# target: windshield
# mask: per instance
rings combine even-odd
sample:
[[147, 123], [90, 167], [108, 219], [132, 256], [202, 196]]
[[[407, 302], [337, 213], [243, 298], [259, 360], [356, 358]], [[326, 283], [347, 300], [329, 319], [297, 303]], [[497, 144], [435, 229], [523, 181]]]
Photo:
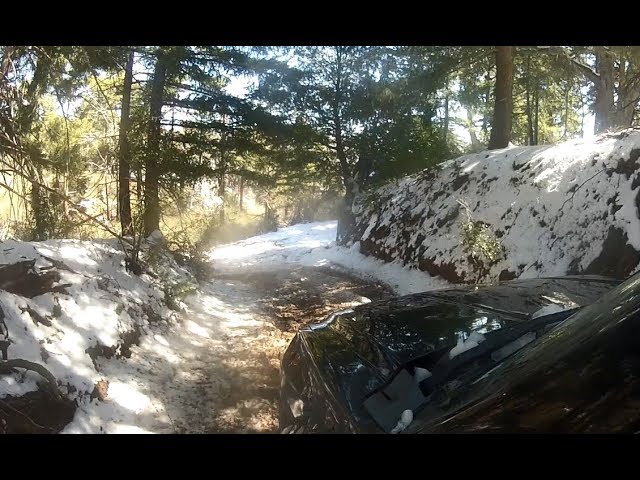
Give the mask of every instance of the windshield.
[[505, 431], [611, 431], [637, 429], [640, 424], [640, 407], [635, 400], [640, 392], [640, 273], [613, 289], [592, 305], [585, 307], [534, 342], [528, 345], [480, 378], [447, 392], [447, 400], [441, 408], [430, 407], [420, 416], [424, 422], [417, 429], [432, 431], [472, 431], [480, 429], [493, 429]]

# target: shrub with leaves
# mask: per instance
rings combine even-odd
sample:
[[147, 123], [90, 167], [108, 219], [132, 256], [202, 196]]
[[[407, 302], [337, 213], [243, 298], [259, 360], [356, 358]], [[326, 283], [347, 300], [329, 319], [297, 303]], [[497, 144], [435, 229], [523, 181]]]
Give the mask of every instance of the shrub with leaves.
[[480, 282], [488, 273], [489, 267], [499, 262], [503, 257], [503, 250], [500, 242], [492, 230], [490, 225], [481, 221], [473, 220], [470, 209], [465, 202], [458, 200], [458, 203], [465, 209], [466, 217], [463, 221], [462, 230], [462, 243], [466, 252], [469, 254], [473, 269], [477, 276], [475, 281]]
[[165, 301], [168, 307], [173, 310], [178, 311], [182, 310], [181, 303], [188, 295], [195, 293], [198, 289], [197, 285], [190, 281], [180, 281], [172, 284], [165, 278], [163, 281], [163, 288]]
[[501, 258], [502, 254], [501, 245], [490, 228], [488, 224], [480, 221], [470, 221], [465, 223], [463, 230], [463, 243], [468, 251], [473, 257], [488, 260], [490, 264], [494, 264]]

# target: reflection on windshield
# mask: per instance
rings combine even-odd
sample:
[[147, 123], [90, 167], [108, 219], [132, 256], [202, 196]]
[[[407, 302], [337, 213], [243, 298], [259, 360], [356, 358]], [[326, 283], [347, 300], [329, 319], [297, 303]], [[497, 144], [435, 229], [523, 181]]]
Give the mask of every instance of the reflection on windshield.
[[426, 293], [429, 296], [447, 299], [455, 302], [459, 302], [484, 308], [490, 308], [517, 314], [525, 318], [541, 308], [553, 304], [569, 309], [591, 304], [620, 282], [615, 280], [595, 277], [583, 278], [572, 278], [549, 278], [518, 280], [512, 281], [507, 284], [487, 285], [473, 291], [466, 287], [458, 287]]
[[489, 317], [483, 316], [473, 321], [471, 325], [472, 329], [478, 329], [487, 323]]
[[537, 369], [556, 361], [567, 353], [567, 349], [574, 348], [584, 341], [589, 340], [624, 318], [637, 304], [637, 297], [640, 292], [640, 274], [638, 274], [606, 293], [602, 298], [591, 305], [585, 307], [566, 320], [538, 342], [514, 357], [512, 363], [517, 364], [527, 363], [529, 369], [536, 367]]
[[[597, 432], [637, 430], [640, 420], [640, 310], [640, 273], [613, 289], [592, 305], [583, 308], [543, 336], [501, 363], [500, 367], [486, 373], [449, 396], [445, 409], [431, 412], [431, 431], [474, 431], [483, 428], [500, 431]], [[441, 421], [456, 412], [445, 422]]]

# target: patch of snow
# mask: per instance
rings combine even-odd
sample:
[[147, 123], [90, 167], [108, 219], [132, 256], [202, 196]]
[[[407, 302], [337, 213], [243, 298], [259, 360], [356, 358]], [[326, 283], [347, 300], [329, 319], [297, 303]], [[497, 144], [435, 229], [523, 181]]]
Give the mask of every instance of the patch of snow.
[[[637, 206], [639, 169], [628, 161], [634, 150], [640, 149], [640, 131], [633, 129], [613, 135], [609, 134], [547, 146], [509, 147], [505, 149], [470, 154], [443, 163], [438, 170], [425, 171], [390, 182], [373, 192], [377, 201], [370, 201], [371, 195], [358, 197], [353, 209], [356, 216], [356, 241], [367, 241], [369, 250], [380, 257], [391, 258], [403, 266], [417, 269], [425, 259], [436, 265], [443, 265], [454, 274], [467, 280], [474, 279], [476, 274], [463, 244], [463, 219], [467, 217], [459, 206], [458, 200], [469, 206], [473, 221], [483, 221], [497, 237], [505, 252], [505, 257], [490, 267], [489, 277], [496, 280], [505, 269], [520, 278], [559, 276], [584, 269], [602, 253], [604, 242], [613, 226], [625, 234], [631, 247], [640, 251], [640, 220]], [[619, 165], [621, 161], [629, 162], [622, 169]]]
[[364, 279], [378, 281], [387, 285], [396, 293], [401, 295], [449, 287], [450, 283], [438, 278], [431, 277], [428, 273], [404, 266], [398, 261], [389, 263], [360, 254], [360, 245], [358, 241], [348, 248], [335, 245], [337, 221], [329, 221], [299, 224], [230, 244], [217, 247], [207, 254], [215, 267], [220, 272], [243, 271], [248, 272], [269, 270], [291, 264], [320, 267], [325, 266], [338, 266]]
[[[0, 289], [0, 304], [12, 343], [8, 349], [9, 359], [19, 358], [42, 364], [55, 376], [62, 393], [79, 404], [74, 420], [65, 428], [65, 432], [78, 432], [163, 431], [156, 423], [161, 416], [153, 405], [153, 400], [145, 393], [134, 364], [128, 363], [123, 359], [97, 357], [95, 365], [88, 351], [98, 345], [113, 348], [120, 354], [123, 336], [138, 331], [143, 337], [153, 329], [148, 317], [149, 312], [169, 323], [175, 319], [175, 313], [164, 304], [162, 286], [147, 275], [135, 276], [125, 270], [124, 256], [116, 241], [51, 240], [43, 242], [24, 242], [8, 240], [0, 243], [0, 264], [9, 264], [24, 260], [35, 260], [35, 272], [49, 270], [53, 265], [50, 259], [65, 265], [55, 267], [60, 274], [60, 284], [68, 284], [67, 293], [47, 293], [29, 299]], [[1, 377], [0, 382], [0, 398], [10, 395], [19, 395], [36, 390], [41, 378], [32, 371]], [[191, 276], [168, 257], [160, 255], [157, 271], [162, 272], [168, 283], [190, 280]], [[90, 401], [89, 396], [97, 382], [109, 377], [108, 400], [104, 402]], [[27, 307], [49, 320], [52, 326], [35, 323], [26, 309]], [[146, 430], [140, 420], [142, 415], [154, 419]], [[108, 364], [116, 365], [118, 372], [111, 377], [106, 373]]]

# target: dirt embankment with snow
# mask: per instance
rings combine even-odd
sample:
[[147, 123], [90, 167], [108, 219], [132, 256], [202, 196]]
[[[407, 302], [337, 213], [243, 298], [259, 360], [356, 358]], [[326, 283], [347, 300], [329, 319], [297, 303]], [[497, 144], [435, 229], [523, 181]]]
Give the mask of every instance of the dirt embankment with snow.
[[[576, 140], [552, 146], [515, 147], [468, 155], [447, 162], [440, 167], [400, 179], [359, 197], [354, 206], [357, 227], [349, 243], [363, 254], [423, 271], [451, 282], [472, 282], [480, 278], [486, 280], [523, 278], [585, 273], [624, 277], [638, 270], [640, 259], [640, 130], [630, 130], [598, 136], [590, 141]], [[463, 232], [470, 220], [492, 236], [500, 250], [494, 259], [472, 256]]]
[[[167, 254], [160, 250], [147, 252], [148, 268], [139, 276], [126, 271], [124, 255], [115, 241], [92, 242], [71, 240], [54, 240], [43, 242], [24, 242], [8, 240], [0, 243], [0, 319], [2, 323], [1, 339], [6, 347], [1, 365], [5, 370], [0, 378], [0, 406], [1, 428], [8, 432], [44, 433], [59, 430], [74, 418], [79, 419], [76, 409], [82, 409], [109, 396], [114, 401], [104, 420], [122, 419], [130, 411], [127, 398], [131, 393], [131, 387], [115, 379], [109, 384], [104, 367], [110, 361], [123, 365], [121, 361], [129, 358], [142, 337], [176, 321], [177, 312], [167, 307], [167, 293], [193, 282], [193, 277]], [[54, 378], [54, 392], [61, 397], [57, 403], [42, 387], [47, 383], [40, 372], [13, 365], [17, 360], [43, 366]], [[180, 299], [175, 299], [174, 308], [180, 307]], [[56, 406], [58, 413], [47, 415]]]

